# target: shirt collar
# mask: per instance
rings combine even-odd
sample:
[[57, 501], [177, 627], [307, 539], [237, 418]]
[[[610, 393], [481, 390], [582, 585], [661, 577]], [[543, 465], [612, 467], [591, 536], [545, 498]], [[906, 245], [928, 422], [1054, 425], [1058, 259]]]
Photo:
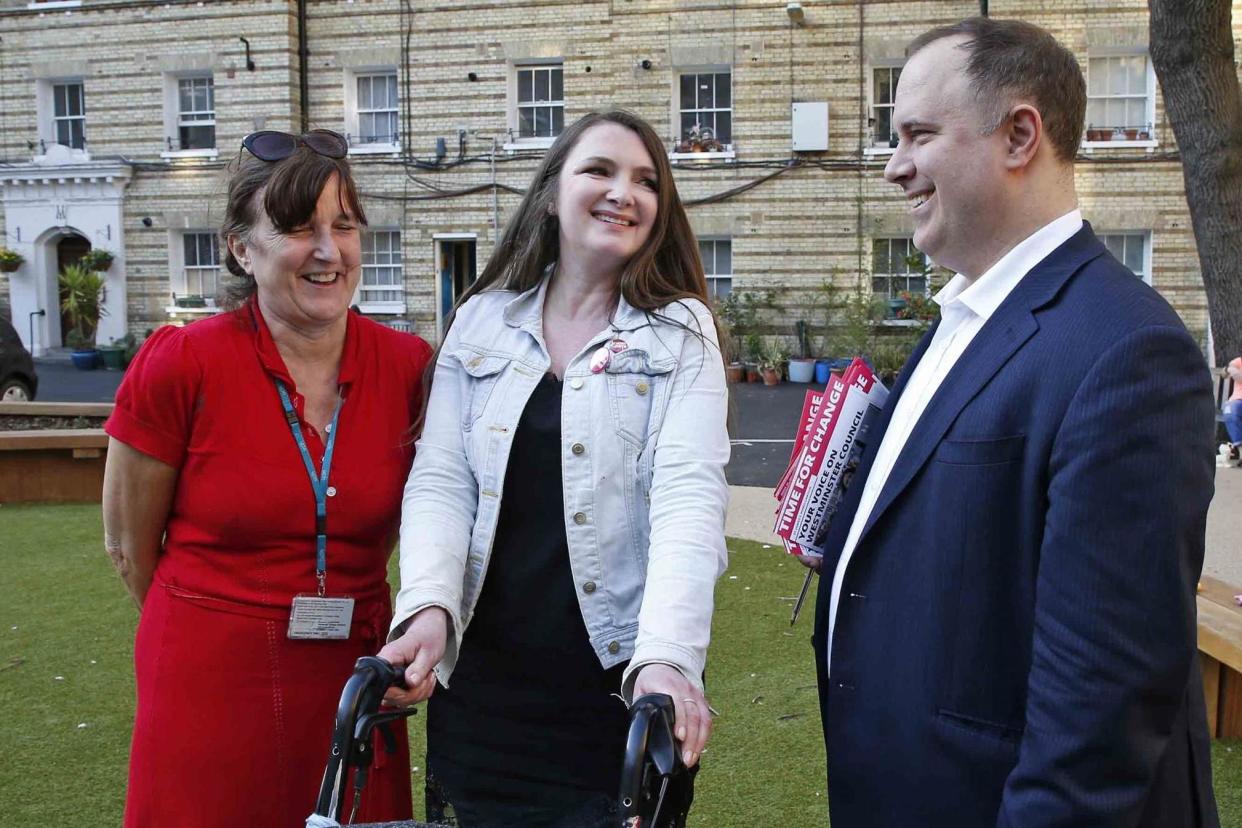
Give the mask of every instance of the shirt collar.
[[974, 282], [962, 274], [956, 274], [933, 298], [945, 312], [960, 308], [980, 317], [986, 322], [1028, 272], [1079, 231], [1083, 224], [1081, 212], [1075, 209], [1045, 225], [1015, 246]]
[[[296, 390], [294, 382], [272, 336], [258, 303], [257, 298], [253, 297], [243, 305], [242, 313], [248, 312], [251, 322], [255, 345], [261, 364], [268, 373], [285, 384], [292, 391]], [[346, 386], [355, 380], [359, 370], [360, 360], [358, 352], [359, 328], [355, 313], [351, 311], [347, 313], [347, 327], [338, 374], [338, 385]]]

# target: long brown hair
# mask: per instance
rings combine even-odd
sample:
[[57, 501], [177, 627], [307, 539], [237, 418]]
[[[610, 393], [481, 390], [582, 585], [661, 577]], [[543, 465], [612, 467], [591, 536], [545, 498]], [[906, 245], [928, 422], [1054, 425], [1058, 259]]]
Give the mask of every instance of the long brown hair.
[[538, 285], [548, 266], [559, 259], [559, 218], [550, 211], [558, 198], [560, 178], [565, 161], [584, 133], [596, 125], [611, 123], [626, 127], [640, 138], [655, 167], [657, 183], [657, 209], [650, 235], [623, 269], [618, 290], [630, 305], [651, 314], [676, 301], [696, 298], [711, 308], [697, 242], [675, 184], [671, 166], [659, 135], [645, 120], [623, 109], [588, 113], [567, 127], [551, 146], [479, 278], [461, 296], [444, 326], [447, 332], [457, 308], [474, 295], [493, 288], [523, 292]]

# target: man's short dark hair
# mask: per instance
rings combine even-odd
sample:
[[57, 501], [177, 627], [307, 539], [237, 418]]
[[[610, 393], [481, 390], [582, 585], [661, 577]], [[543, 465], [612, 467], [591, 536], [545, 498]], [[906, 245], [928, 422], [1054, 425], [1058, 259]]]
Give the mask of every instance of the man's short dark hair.
[[967, 74], [985, 120], [985, 134], [995, 130], [1017, 98], [1028, 98], [1040, 113], [1046, 134], [1058, 158], [1069, 163], [1077, 155], [1084, 127], [1086, 103], [1086, 85], [1081, 68], [1073, 54], [1046, 30], [1022, 21], [974, 17], [952, 25], [935, 28], [917, 37], [907, 49], [907, 58], [934, 42], [948, 37], [965, 36], [969, 40], [961, 46], [969, 51]]

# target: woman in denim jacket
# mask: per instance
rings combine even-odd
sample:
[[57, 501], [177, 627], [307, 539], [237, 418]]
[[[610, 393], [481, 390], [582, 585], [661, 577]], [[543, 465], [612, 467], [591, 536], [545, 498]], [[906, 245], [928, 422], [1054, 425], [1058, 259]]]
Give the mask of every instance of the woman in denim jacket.
[[590, 114], [567, 128], [553, 145], [480, 278], [459, 302], [438, 354], [427, 415], [405, 492], [400, 544], [401, 582], [390, 641], [380, 655], [406, 667], [410, 692], [390, 691], [390, 701], [409, 704], [431, 697], [428, 714], [428, 817], [457, 818], [462, 826], [588, 826], [607, 823], [618, 788], [629, 700], [647, 693], [666, 693], [676, 702], [676, 736], [688, 766], [696, 763], [712, 727], [702, 682], [716, 580], [725, 568], [724, 518], [728, 492], [723, 471], [729, 455], [723, 362], [698, 250], [660, 140], [649, 124], [623, 111]]

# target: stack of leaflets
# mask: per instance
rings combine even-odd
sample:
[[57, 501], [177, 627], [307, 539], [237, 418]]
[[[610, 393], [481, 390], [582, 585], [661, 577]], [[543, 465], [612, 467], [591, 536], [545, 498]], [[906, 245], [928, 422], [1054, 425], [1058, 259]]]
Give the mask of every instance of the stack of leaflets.
[[873, 427], [889, 394], [862, 358], [855, 358], [840, 377], [834, 376], [822, 392], [811, 391], [807, 393], [790, 463], [775, 492], [778, 505], [774, 530], [791, 554], [821, 559], [829, 525], [857, 467], [867, 442], [869, 429]]

